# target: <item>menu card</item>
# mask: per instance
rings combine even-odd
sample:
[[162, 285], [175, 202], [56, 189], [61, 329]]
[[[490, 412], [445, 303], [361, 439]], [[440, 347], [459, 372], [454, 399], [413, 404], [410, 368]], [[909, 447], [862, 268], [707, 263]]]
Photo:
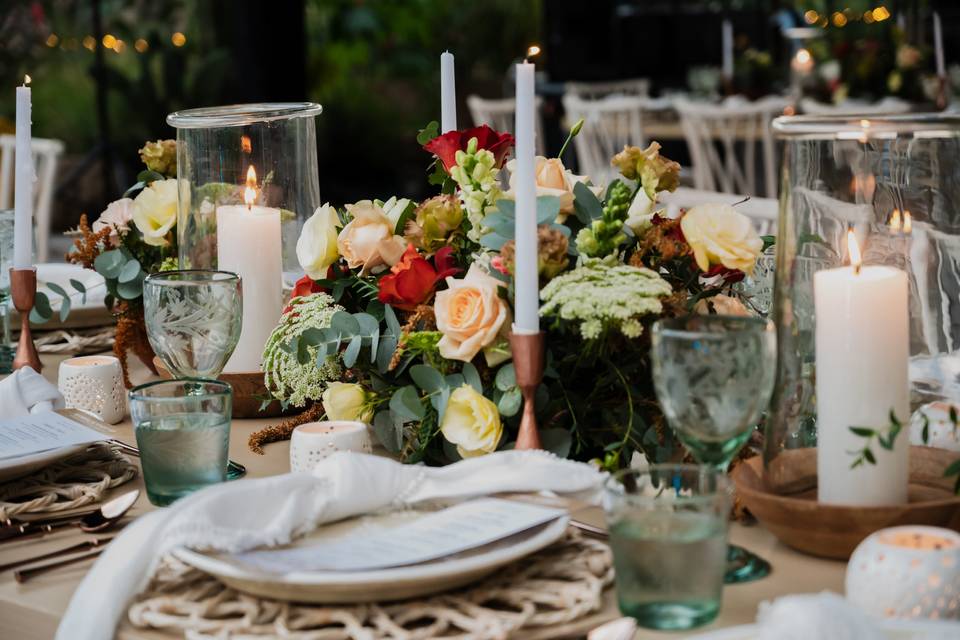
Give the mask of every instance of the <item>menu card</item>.
[[259, 550], [233, 555], [240, 562], [271, 573], [287, 573], [307, 571], [363, 571], [416, 564], [440, 558], [482, 546], [527, 530], [565, 515], [565, 510], [492, 498], [483, 498], [465, 502], [421, 517], [411, 522], [394, 527], [370, 531], [358, 530], [336, 540], [291, 548]]
[[0, 421], [0, 460], [15, 458], [60, 448], [106, 440], [108, 436], [52, 411], [35, 414], [31, 414]]

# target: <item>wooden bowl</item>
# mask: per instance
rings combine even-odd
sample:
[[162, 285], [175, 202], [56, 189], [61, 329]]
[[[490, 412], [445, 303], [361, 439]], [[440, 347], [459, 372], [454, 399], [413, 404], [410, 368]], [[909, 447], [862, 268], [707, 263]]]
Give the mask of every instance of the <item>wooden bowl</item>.
[[[289, 408], [284, 412], [279, 401], [274, 400], [261, 411], [260, 409], [262, 402], [268, 395], [263, 380], [263, 372], [247, 372], [243, 373], [224, 373], [219, 376], [219, 380], [230, 384], [233, 389], [233, 400], [232, 417], [242, 419], [273, 418], [297, 413], [299, 409]], [[173, 379], [172, 375], [164, 366], [157, 356], [152, 360], [162, 378]]]
[[793, 493], [779, 494], [770, 491], [764, 481], [762, 456], [749, 458], [735, 468], [732, 474], [739, 498], [759, 522], [785, 544], [804, 553], [834, 559], [847, 559], [859, 543], [873, 532], [888, 527], [908, 524], [938, 526], [960, 531], [960, 497], [953, 493], [953, 478], [943, 478], [943, 470], [958, 457], [954, 452], [926, 447], [912, 446], [910, 453], [910, 474], [907, 504], [871, 507], [859, 507], [821, 504], [817, 502], [816, 479], [816, 448], [790, 450], [778, 458], [781, 468], [773, 470], [780, 477], [789, 476]]

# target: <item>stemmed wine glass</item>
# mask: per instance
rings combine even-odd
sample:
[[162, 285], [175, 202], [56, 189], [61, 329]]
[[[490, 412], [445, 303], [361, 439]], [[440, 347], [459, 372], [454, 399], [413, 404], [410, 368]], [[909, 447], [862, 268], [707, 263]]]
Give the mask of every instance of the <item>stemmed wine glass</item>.
[[[776, 336], [773, 324], [766, 319], [715, 315], [697, 315], [656, 321], [652, 331], [652, 358], [654, 387], [665, 416], [679, 439], [698, 462], [724, 473], [734, 457], [747, 441], [770, 400], [775, 376]], [[767, 562], [742, 548], [731, 545], [728, 549], [728, 565], [725, 582], [732, 583], [748, 581], [768, 575], [770, 568]]]

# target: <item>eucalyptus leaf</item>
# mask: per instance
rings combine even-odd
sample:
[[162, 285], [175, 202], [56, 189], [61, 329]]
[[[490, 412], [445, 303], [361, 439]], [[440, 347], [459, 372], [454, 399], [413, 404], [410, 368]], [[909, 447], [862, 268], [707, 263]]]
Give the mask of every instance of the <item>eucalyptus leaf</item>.
[[472, 363], [468, 362], [463, 365], [462, 374], [466, 383], [470, 385], [473, 389], [479, 393], [483, 393], [482, 381], [476, 368]]
[[543, 449], [552, 453], [562, 459], [568, 457], [572, 443], [572, 439], [570, 434], [567, 430], [559, 428], [553, 428], [551, 429], [544, 429], [539, 432], [541, 443]]
[[57, 283], [49, 282], [51, 283], [47, 283], [48, 288], [55, 293], [64, 298], [67, 298], [68, 296], [67, 292]]
[[133, 300], [142, 296], [142, 285], [146, 275], [141, 271], [137, 277], [128, 282], [118, 282], [117, 287], [117, 292], [120, 297], [127, 300]]
[[397, 390], [391, 398], [389, 404], [391, 412], [407, 420], [422, 420], [425, 414], [425, 410], [422, 404], [418, 393], [415, 387], [411, 385], [406, 386]]
[[397, 346], [397, 340], [392, 336], [385, 336], [380, 340], [376, 355], [377, 370], [382, 373], [387, 372]]
[[588, 186], [582, 182], [578, 182], [574, 187], [573, 191], [574, 197], [574, 207], [576, 216], [584, 225], [588, 225], [594, 220], [602, 218], [603, 212], [602, 203]]
[[355, 365], [359, 355], [363, 339], [361, 335], [355, 335], [350, 341], [345, 349], [342, 357], [344, 365], [349, 368]]
[[515, 213], [516, 204], [514, 200], [507, 198], [500, 198], [496, 204], [496, 210], [511, 220], [515, 219], [516, 211]]
[[412, 366], [409, 371], [411, 377], [416, 385], [421, 389], [427, 393], [433, 393], [438, 391], [446, 385], [444, 378], [435, 368], [421, 364]]
[[94, 261], [94, 269], [106, 278], [111, 279], [117, 278], [124, 265], [128, 261], [120, 250], [111, 250], [100, 254]]
[[384, 313], [385, 319], [389, 333], [389, 335], [398, 340], [402, 332], [401, 326], [392, 307], [389, 305], [384, 306]]
[[41, 324], [49, 321], [53, 313], [48, 296], [43, 292], [37, 291], [35, 298], [34, 306], [30, 313], [29, 320], [34, 323]]
[[120, 283], [132, 282], [141, 272], [141, 265], [137, 260], [133, 259], [124, 264], [119, 273], [117, 278]]
[[81, 294], [81, 303], [84, 304], [86, 303], [87, 295], [87, 290], [85, 285], [81, 282], [75, 279], [70, 279], [69, 281], [71, 285], [75, 290]]
[[482, 236], [480, 240], [481, 245], [487, 248], [498, 252], [510, 238], [505, 237], [497, 233], [489, 233]]
[[358, 333], [360, 329], [360, 325], [353, 315], [344, 311], [335, 313], [331, 320], [330, 328], [339, 331], [342, 337], [347, 337], [352, 336]]
[[560, 207], [560, 199], [556, 196], [539, 196], [536, 200], [536, 206], [537, 224], [544, 224], [553, 222], [559, 213]]
[[71, 308], [71, 299], [68, 297], [62, 297], [59, 315], [61, 322], [65, 322], [69, 315]]
[[498, 408], [501, 415], [505, 417], [512, 417], [518, 413], [522, 404], [522, 396], [519, 388], [513, 387], [502, 395], [498, 404]]
[[451, 389], [457, 389], [465, 384], [465, 379], [463, 375], [458, 373], [453, 374], [445, 376], [445, 384]]
[[391, 453], [399, 453], [403, 445], [403, 432], [402, 423], [395, 422], [389, 411], [384, 410], [379, 412], [375, 415], [372, 427], [375, 435], [380, 443]]
[[443, 386], [438, 394], [433, 395], [429, 398], [431, 403], [438, 415], [438, 420], [442, 425], [443, 418], [448, 404], [451, 391], [449, 387]]
[[516, 383], [515, 372], [513, 363], [507, 363], [498, 370], [495, 379], [495, 386], [502, 391], [508, 391], [516, 387]]

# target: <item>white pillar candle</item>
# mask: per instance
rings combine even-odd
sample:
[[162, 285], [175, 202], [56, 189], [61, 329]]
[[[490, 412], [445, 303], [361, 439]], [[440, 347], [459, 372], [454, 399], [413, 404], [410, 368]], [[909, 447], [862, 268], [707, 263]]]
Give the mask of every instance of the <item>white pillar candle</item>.
[[867, 463], [851, 468], [857, 454], [866, 444], [866, 439], [850, 432], [850, 427], [868, 427], [886, 435], [889, 431], [891, 410], [904, 425], [909, 419], [908, 362], [909, 358], [908, 283], [906, 272], [887, 266], [859, 266], [859, 251], [850, 231], [852, 266], [820, 271], [814, 275], [816, 363], [818, 498], [822, 503], [867, 506], [905, 503], [907, 499], [909, 442], [908, 434], [901, 432], [892, 451], [882, 448], [875, 438], [869, 443], [877, 464]]
[[728, 79], [732, 79], [734, 72], [734, 38], [733, 25], [729, 19], [724, 19], [722, 23], [722, 76]]
[[16, 87], [16, 134], [15, 157], [15, 218], [13, 266], [17, 269], [26, 269], [32, 267], [32, 257], [33, 231], [32, 222], [34, 173], [31, 144], [31, 90], [27, 85], [30, 76], [26, 76], [23, 86]]
[[[241, 277], [243, 295], [242, 330], [239, 342], [223, 370], [227, 373], [260, 371], [263, 349], [282, 312], [282, 286], [281, 223], [280, 209], [249, 204], [219, 206], [216, 213], [218, 269], [236, 273]], [[256, 195], [255, 187], [250, 186], [251, 180], [256, 185], [256, 177], [251, 168], [248, 177], [246, 202], [252, 203]]]
[[535, 64], [525, 62], [516, 65], [516, 130], [515, 233], [515, 315], [514, 332], [524, 334], [539, 333], [539, 303], [538, 252], [536, 209], [535, 165]]
[[445, 51], [440, 57], [441, 63], [441, 133], [446, 133], [457, 129], [456, 101], [455, 78], [454, 57], [449, 51]]
[[936, 70], [937, 76], [941, 78], [946, 77], [946, 73], [943, 44], [942, 29], [941, 19], [938, 12], [934, 12], [933, 17], [934, 46], [936, 65]]

